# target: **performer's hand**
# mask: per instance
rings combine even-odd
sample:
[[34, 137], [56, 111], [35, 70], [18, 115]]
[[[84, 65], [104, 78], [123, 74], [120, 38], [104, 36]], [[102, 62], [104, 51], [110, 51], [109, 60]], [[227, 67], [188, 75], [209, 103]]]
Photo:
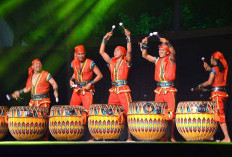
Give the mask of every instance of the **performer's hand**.
[[19, 91], [16, 91], [13, 93], [16, 97], [17, 99], [20, 95]]
[[55, 98], [58, 98], [58, 91], [56, 90], [55, 89], [54, 94]]
[[211, 67], [205, 62], [204, 61], [204, 65], [203, 65], [205, 70], [208, 71], [210, 71]]
[[142, 43], [148, 43], [148, 39], [145, 37], [142, 41]]
[[203, 88], [202, 84], [199, 84], [197, 87], [198, 90], [202, 90]]
[[169, 41], [168, 40], [164, 38], [160, 38], [160, 42], [164, 43], [168, 43]]
[[90, 90], [90, 89], [92, 85], [91, 83], [88, 83], [85, 88], [86, 90]]
[[125, 29], [124, 33], [125, 31], [125, 36], [127, 36], [131, 37], [131, 32], [129, 30]]
[[71, 89], [72, 87], [75, 83], [74, 82], [70, 80], [70, 85]]
[[103, 38], [108, 39], [108, 41], [113, 34], [112, 32], [108, 32]]

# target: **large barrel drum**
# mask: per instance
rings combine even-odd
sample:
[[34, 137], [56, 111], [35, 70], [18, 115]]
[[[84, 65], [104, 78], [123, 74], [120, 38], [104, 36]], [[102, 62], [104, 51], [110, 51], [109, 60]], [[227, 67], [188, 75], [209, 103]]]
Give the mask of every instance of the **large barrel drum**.
[[130, 133], [139, 140], [150, 141], [157, 140], [161, 139], [164, 135], [166, 131], [167, 126], [167, 122], [165, 118], [165, 116], [167, 108], [167, 103], [163, 102], [145, 101], [135, 101], [137, 102], [133, 102], [130, 104], [127, 116], [128, 125]]
[[60, 140], [77, 140], [81, 138], [84, 134], [85, 129], [86, 125], [87, 113], [84, 108], [83, 106], [76, 106], [64, 105], [60, 105], [58, 106], [54, 106], [51, 108], [49, 120], [49, 129], [51, 134], [55, 139]]
[[215, 115], [217, 111], [216, 108], [216, 104], [210, 101], [185, 101], [183, 102], [179, 102], [179, 103], [176, 110], [176, 126], [179, 133], [188, 141], [199, 141], [208, 140], [213, 137], [216, 131], [218, 126], [218, 122], [215, 119]]
[[39, 139], [46, 133], [48, 126], [48, 120], [47, 116], [48, 112], [48, 108], [42, 107], [38, 107], [20, 106], [16, 106], [10, 108], [8, 116], [8, 124], [9, 130], [13, 137], [17, 139], [18, 140], [35, 140]]
[[119, 138], [124, 128], [124, 122], [125, 124], [124, 117], [124, 111], [122, 106], [121, 105], [105, 104], [94, 104], [90, 106], [88, 122], [88, 126], [90, 134], [97, 140], [114, 140]]
[[4, 138], [8, 132], [8, 127], [6, 117], [7, 119], [7, 114], [9, 110], [10, 109], [6, 106], [0, 106], [0, 139]]

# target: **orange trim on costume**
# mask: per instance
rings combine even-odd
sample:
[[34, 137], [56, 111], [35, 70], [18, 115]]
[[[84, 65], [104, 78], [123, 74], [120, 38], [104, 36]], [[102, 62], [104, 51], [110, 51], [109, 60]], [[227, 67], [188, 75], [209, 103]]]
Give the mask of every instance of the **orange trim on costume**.
[[86, 59], [82, 69], [81, 70], [81, 75], [80, 73], [81, 77], [81, 82], [83, 80], [82, 77], [83, 69], [84, 71], [87, 61], [87, 59]]
[[[113, 71], [113, 75], [114, 81], [118, 80], [119, 72], [119, 70], [121, 67], [123, 60], [119, 63], [119, 66], [117, 68], [117, 73], [116, 70], [116, 62], [115, 65], [113, 68], [114, 68]], [[116, 75], [116, 79], [115, 77]]]
[[229, 95], [228, 94], [224, 95], [218, 94], [214, 94], [209, 98], [212, 99], [215, 97], [220, 97], [218, 96], [223, 97], [229, 97]]
[[160, 94], [162, 90], [164, 90], [164, 94], [165, 94], [170, 91], [171, 92], [177, 92], [177, 89], [176, 89], [172, 87], [159, 87], [159, 88], [154, 90], [155, 93]]
[[[41, 77], [42, 77], [43, 71], [42, 71], [40, 75], [36, 81], [35, 89], [33, 90], [35, 91], [34, 94], [38, 93], [36, 92], [37, 88], [39, 82]], [[33, 86], [33, 85], [32, 84], [32, 86]]]

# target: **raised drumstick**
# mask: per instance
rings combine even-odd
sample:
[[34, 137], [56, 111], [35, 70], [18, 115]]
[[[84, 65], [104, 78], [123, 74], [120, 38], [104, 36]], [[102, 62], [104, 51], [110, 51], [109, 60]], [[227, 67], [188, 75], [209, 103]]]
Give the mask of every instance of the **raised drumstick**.
[[113, 24], [111, 31], [112, 33], [113, 31], [114, 30], [116, 26], [114, 25]]
[[161, 38], [158, 33], [159, 32], [153, 32], [153, 35], [157, 36], [159, 39]]
[[149, 39], [152, 35], [153, 37], [153, 33], [150, 33], [146, 38]]
[[203, 62], [204, 63], [205, 62], [205, 58], [203, 56], [201, 59]]
[[119, 24], [124, 30], [126, 29], [121, 21]]

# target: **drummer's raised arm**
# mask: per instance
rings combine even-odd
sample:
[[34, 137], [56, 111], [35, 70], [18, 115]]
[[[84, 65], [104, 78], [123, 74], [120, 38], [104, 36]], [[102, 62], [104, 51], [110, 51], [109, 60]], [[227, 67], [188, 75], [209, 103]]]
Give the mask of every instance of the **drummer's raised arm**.
[[125, 29], [125, 34], [127, 38], [127, 51], [126, 55], [128, 63], [130, 64], [132, 59], [132, 51], [131, 36], [131, 32], [129, 30]]
[[170, 42], [165, 38], [160, 38], [160, 43], [161, 41], [163, 45], [164, 44], [168, 46], [170, 53], [170, 57], [171, 61], [175, 63], [175, 58], [176, 52], [174, 48]]
[[156, 59], [156, 57], [152, 56], [147, 53], [147, 47], [148, 49], [147, 45], [148, 41], [146, 37], [145, 37], [140, 44], [140, 47], [142, 51], [142, 57], [151, 62], [155, 63]]
[[99, 52], [103, 59], [108, 63], [110, 63], [110, 59], [111, 60], [109, 56], [105, 51], [105, 47], [106, 43], [110, 38], [112, 36], [112, 32], [108, 32], [103, 38], [100, 48]]

